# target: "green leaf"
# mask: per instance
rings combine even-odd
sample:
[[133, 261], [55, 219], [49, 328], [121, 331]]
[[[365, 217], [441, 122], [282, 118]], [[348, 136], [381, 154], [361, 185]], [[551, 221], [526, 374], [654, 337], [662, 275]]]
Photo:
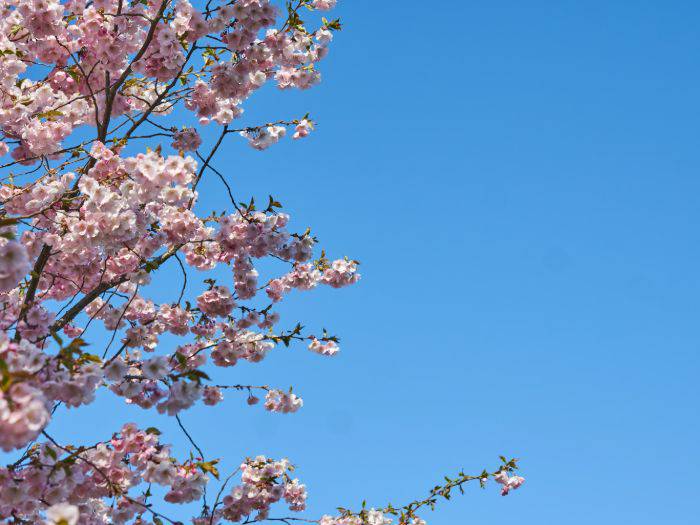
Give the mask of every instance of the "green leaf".
[[59, 345], [61, 347], [63, 347], [63, 341], [61, 337], [56, 332], [52, 330], [51, 333], [52, 336]]
[[55, 110], [48, 110], [48, 111], [37, 114], [38, 119], [39, 118], [45, 118], [49, 120], [55, 120], [55, 119], [64, 115], [61, 111]]
[[[18, 223], [18, 219], [14, 218], [2, 218], [4, 219], [0, 219], [0, 227], [9, 226], [13, 225]], [[14, 235], [10, 232], [3, 232], [2, 236], [10, 240], [14, 239]]]
[[204, 472], [211, 473], [218, 481], [219, 477], [219, 472], [215, 465], [218, 463], [218, 460], [211, 460], [213, 461], [202, 462], [198, 462], [196, 465]]
[[175, 356], [175, 357], [181, 367], [185, 367], [187, 365], [187, 361], [186, 357], [182, 354], [176, 351]]
[[204, 372], [200, 370], [196, 369], [191, 371], [187, 374], [188, 378], [195, 381], [199, 382], [202, 380], [200, 379], [210, 380], [210, 377]]
[[0, 390], [4, 391], [8, 389], [12, 381], [12, 378], [9, 372], [9, 368], [5, 360], [0, 357]]

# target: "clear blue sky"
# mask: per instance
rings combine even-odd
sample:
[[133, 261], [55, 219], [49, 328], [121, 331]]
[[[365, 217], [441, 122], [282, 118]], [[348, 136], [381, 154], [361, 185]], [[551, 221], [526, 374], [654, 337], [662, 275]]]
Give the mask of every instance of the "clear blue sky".
[[[449, 472], [496, 467], [498, 454], [520, 457], [526, 486], [504, 499], [492, 485], [485, 493], [474, 488], [426, 517], [432, 525], [484, 524], [692, 524], [696, 518], [699, 423], [697, 377], [700, 371], [699, 182], [700, 6], [697, 2], [620, 1], [380, 2], [341, 0], [337, 11], [346, 25], [323, 68], [324, 82], [312, 91], [291, 93], [270, 89], [250, 101], [243, 122], [253, 124], [310, 113], [319, 123], [317, 133], [304, 142], [287, 141], [260, 154], [233, 137], [214, 166], [230, 174], [238, 198], [276, 196], [299, 230], [311, 225], [329, 254], [361, 260], [363, 279], [356, 288], [294, 294], [280, 311], [289, 327], [299, 320], [311, 328], [324, 326], [341, 336], [342, 352], [336, 359], [323, 359], [300, 348], [275, 350], [262, 364], [240, 366], [216, 375], [220, 381], [294, 385], [305, 401], [305, 409], [293, 416], [267, 414], [260, 407], [249, 409], [235, 393], [216, 408], [198, 408], [182, 415], [207, 455], [224, 458], [223, 471], [248, 454], [286, 455], [299, 466], [298, 475], [310, 487], [310, 517], [344, 506], [397, 504], [421, 495]], [[125, 406], [107, 394], [96, 405], [52, 425], [51, 432], [62, 438], [79, 435], [100, 439], [114, 431], [114, 418], [157, 424], [182, 453], [190, 450], [171, 422]], [[206, 181], [203, 208], [224, 209], [227, 199], [214, 176]], [[174, 283], [158, 292], [173, 294]]]

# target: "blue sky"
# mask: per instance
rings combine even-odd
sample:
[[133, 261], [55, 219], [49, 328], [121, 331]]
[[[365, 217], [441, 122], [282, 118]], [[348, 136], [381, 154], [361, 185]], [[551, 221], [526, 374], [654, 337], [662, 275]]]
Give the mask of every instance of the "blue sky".
[[[222, 405], [185, 412], [183, 419], [209, 457], [223, 457], [223, 471], [251, 453], [290, 457], [309, 488], [310, 517], [344, 506], [397, 504], [421, 495], [450, 472], [496, 467], [499, 453], [520, 458], [526, 486], [504, 499], [493, 486], [485, 491], [473, 488], [425, 517], [434, 525], [463, 523], [576, 524], [691, 524], [696, 513], [699, 424], [697, 382], [700, 365], [699, 191], [699, 4], [689, 1], [440, 2], [432, 4], [341, 0], [337, 11], [346, 24], [322, 68], [324, 83], [309, 92], [280, 92], [271, 88], [250, 100], [243, 122], [248, 125], [310, 113], [320, 124], [308, 141], [286, 141], [261, 154], [233, 137], [214, 165], [227, 173], [240, 200], [272, 194], [285, 205], [297, 230], [311, 226], [329, 255], [359, 258], [364, 279], [352, 289], [295, 293], [279, 311], [290, 327], [297, 321], [340, 334], [342, 353], [328, 360], [299, 348], [275, 350], [261, 365], [241, 365], [216, 376], [221, 381], [293, 385], [306, 401], [302, 411], [291, 416], [269, 414], [231, 393]], [[190, 449], [171, 421], [124, 405], [107, 394], [94, 406], [59, 417], [50, 430], [59, 438], [105, 438], [124, 420], [156, 424], [183, 454]], [[201, 209], [225, 209], [227, 198], [213, 176], [204, 182]], [[170, 280], [155, 291], [165, 296], [177, 286]]]

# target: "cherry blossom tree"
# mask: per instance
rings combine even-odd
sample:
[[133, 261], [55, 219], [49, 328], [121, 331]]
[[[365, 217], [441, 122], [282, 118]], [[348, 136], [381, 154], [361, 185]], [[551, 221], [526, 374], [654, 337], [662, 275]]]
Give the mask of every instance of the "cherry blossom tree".
[[[287, 459], [248, 456], [233, 473], [219, 473], [216, 461], [206, 458], [178, 416], [198, 403], [216, 406], [228, 392], [272, 412], [291, 413], [302, 408], [302, 399], [289, 388], [264, 385], [214, 384], [206, 370], [233, 367], [238, 361], [261, 362], [277, 345], [302, 345], [323, 356], [337, 355], [339, 338], [326, 332], [308, 333], [300, 324], [286, 330], [274, 307], [291, 292], [325, 286], [340, 288], [359, 281], [358, 262], [349, 258], [328, 259], [310, 231], [294, 232], [281, 204], [271, 197], [264, 207], [234, 198], [229, 174], [216, 169], [212, 161], [226, 140], [242, 140], [261, 151], [284, 139], [302, 139], [315, 129], [310, 116], [239, 126], [245, 101], [268, 82], [282, 89], [309, 89], [320, 81], [319, 66], [342, 23], [317, 13], [332, 9], [337, 0], [292, 0], [279, 6], [268, 0], [209, 0], [198, 7], [185, 0], [0, 0], [0, 202], [0, 449], [16, 453], [16, 460], [0, 470], [0, 519], [2, 523], [63, 525], [181, 523], [167, 516], [170, 505], [201, 501], [201, 509], [191, 520], [196, 525], [302, 520], [327, 525], [423, 524], [417, 514], [470, 482], [500, 484], [503, 495], [523, 484], [515, 461], [504, 458], [494, 470], [448, 477], [424, 497], [398, 507], [338, 509], [336, 515], [317, 518], [289, 517], [305, 510], [306, 490]], [[68, 417], [58, 407], [78, 408], [94, 401], [97, 389], [107, 389], [127, 403], [176, 418], [194, 453], [189, 458], [176, 458], [158, 429], [120, 422], [98, 443], [60, 443], [49, 433], [52, 417]], [[148, 286], [166, 263], [180, 268], [184, 286], [176, 303], [158, 304], [148, 296]], [[197, 206], [199, 185], [204, 176], [218, 178], [228, 194], [231, 208], [227, 213], [204, 213]], [[262, 278], [255, 266], [268, 257], [286, 265], [284, 273]], [[208, 288], [196, 298], [185, 296], [188, 279], [201, 275]], [[193, 126], [180, 127], [172, 111], [180, 105], [192, 115]], [[215, 267], [230, 267], [231, 279], [218, 283], [209, 276]], [[105, 341], [90, 339], [90, 327], [101, 324], [112, 336]], [[164, 350], [158, 339], [179, 336], [180, 345]], [[204, 125], [215, 130], [215, 140], [203, 140], [199, 132]], [[150, 488], [161, 486], [164, 501], [156, 501]]]

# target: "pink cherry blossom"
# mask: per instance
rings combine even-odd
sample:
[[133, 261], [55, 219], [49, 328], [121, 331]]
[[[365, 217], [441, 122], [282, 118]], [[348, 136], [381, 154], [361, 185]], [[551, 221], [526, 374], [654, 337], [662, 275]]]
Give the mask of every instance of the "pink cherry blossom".
[[76, 525], [80, 514], [77, 506], [66, 503], [59, 503], [54, 505], [53, 505], [46, 510], [46, 514], [48, 521], [47, 523], [51, 525]]
[[303, 405], [303, 401], [301, 398], [290, 392], [284, 392], [280, 390], [271, 389], [267, 394], [265, 400], [265, 408], [271, 412], [288, 413], [292, 413], [298, 411]]
[[323, 342], [314, 337], [313, 337], [309, 346], [309, 350], [316, 353], [323, 355], [330, 356], [337, 354], [340, 350], [336, 342], [332, 340], [328, 340]]
[[30, 264], [26, 248], [19, 242], [0, 237], [0, 291], [8, 291], [14, 288], [29, 270]]
[[202, 141], [196, 129], [192, 128], [185, 128], [175, 132], [173, 136], [172, 148], [183, 151], [194, 151], [201, 145]]

